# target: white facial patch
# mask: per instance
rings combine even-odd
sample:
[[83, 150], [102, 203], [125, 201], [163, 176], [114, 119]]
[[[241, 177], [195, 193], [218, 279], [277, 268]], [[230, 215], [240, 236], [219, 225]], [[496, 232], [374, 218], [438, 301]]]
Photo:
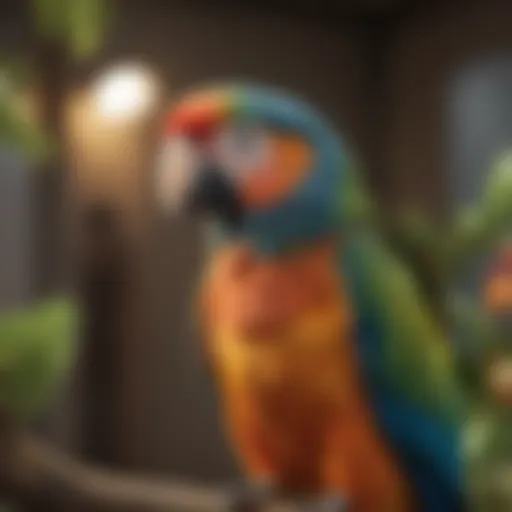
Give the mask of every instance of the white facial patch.
[[216, 136], [213, 146], [217, 162], [222, 169], [225, 169], [232, 179], [239, 180], [247, 173], [264, 167], [269, 161], [271, 157], [271, 147], [269, 134], [263, 128], [254, 126], [240, 125], [225, 126]]
[[184, 138], [175, 138], [166, 142], [158, 157], [156, 165], [155, 187], [156, 199], [162, 208], [176, 212], [180, 210], [184, 205], [188, 191], [198, 171], [199, 163], [199, 156], [196, 149], [190, 141]]

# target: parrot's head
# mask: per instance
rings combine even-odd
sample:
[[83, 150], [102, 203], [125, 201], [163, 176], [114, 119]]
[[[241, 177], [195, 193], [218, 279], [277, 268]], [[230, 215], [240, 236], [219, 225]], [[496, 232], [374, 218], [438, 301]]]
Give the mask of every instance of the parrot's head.
[[248, 241], [259, 250], [270, 252], [282, 251], [297, 245], [304, 245], [330, 235], [335, 230], [347, 164], [341, 143], [332, 127], [314, 110], [302, 101], [273, 88], [235, 84], [201, 89], [188, 93], [165, 118], [163, 143], [157, 167], [157, 194], [164, 206], [210, 213], [220, 234], [231, 239]]

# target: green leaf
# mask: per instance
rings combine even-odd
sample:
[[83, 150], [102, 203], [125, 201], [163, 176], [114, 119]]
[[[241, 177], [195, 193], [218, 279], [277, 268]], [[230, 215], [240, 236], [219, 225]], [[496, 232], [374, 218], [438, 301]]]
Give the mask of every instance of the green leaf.
[[4, 62], [0, 69], [0, 144], [22, 154], [30, 159], [40, 162], [50, 157], [54, 149], [54, 145], [38, 125], [35, 119], [29, 111], [24, 101], [29, 85], [27, 81], [30, 74], [26, 65], [18, 61]]
[[11, 92], [16, 90], [18, 91], [23, 90], [33, 81], [34, 75], [33, 70], [28, 61], [20, 58], [14, 58], [11, 56], [0, 59], [0, 81], [4, 86], [8, 85]]
[[52, 153], [52, 145], [49, 139], [39, 127], [27, 117], [20, 105], [14, 97], [10, 99], [0, 97], [0, 142], [4, 145], [36, 161], [46, 160]]
[[471, 207], [465, 209], [456, 217], [450, 244], [450, 264], [452, 269], [457, 269], [460, 265], [468, 262], [471, 258], [494, 248], [512, 229], [512, 154], [505, 154], [498, 158], [490, 171], [481, 200]]
[[457, 355], [457, 362], [460, 376], [473, 396], [487, 396], [487, 389], [485, 365], [489, 362], [490, 356], [503, 346], [502, 336], [493, 319], [479, 302], [459, 295], [454, 297], [448, 303], [451, 322], [461, 342]]
[[71, 50], [75, 58], [80, 59], [88, 58], [98, 52], [103, 43], [107, 25], [110, 17], [106, 0], [75, 0], [68, 3], [68, 14], [67, 39], [70, 45]]
[[62, 40], [66, 33], [66, 16], [68, 5], [73, 4], [75, 0], [32, 0], [32, 18], [36, 29], [40, 35], [44, 38], [55, 41]]
[[106, 0], [32, 0], [32, 11], [34, 24], [39, 35], [45, 39], [68, 45], [71, 53], [75, 58], [80, 60], [90, 57], [99, 51], [103, 43], [107, 27], [112, 17], [110, 11], [110, 3]]
[[79, 310], [74, 302], [65, 298], [58, 297], [48, 299], [30, 308], [23, 310], [7, 312], [0, 316], [0, 408], [18, 416], [32, 415], [41, 411], [48, 403], [70, 368], [74, 357], [79, 316]]

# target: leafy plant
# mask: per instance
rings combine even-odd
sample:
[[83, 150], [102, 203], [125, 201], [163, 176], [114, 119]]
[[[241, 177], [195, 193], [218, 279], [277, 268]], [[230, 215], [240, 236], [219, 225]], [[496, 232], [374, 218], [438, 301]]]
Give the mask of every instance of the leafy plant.
[[[79, 61], [89, 58], [97, 53], [103, 44], [106, 31], [111, 19], [111, 3], [103, 0], [33, 0], [30, 5], [32, 23], [40, 44], [61, 45], [72, 58]], [[38, 122], [37, 115], [28, 108], [28, 99], [37, 78], [33, 64], [30, 60], [17, 59], [11, 57], [0, 63], [0, 144], [37, 161], [43, 160], [51, 156], [57, 144]]]
[[32, 6], [33, 22], [40, 36], [50, 41], [66, 44], [74, 58], [79, 59], [87, 58], [99, 51], [102, 45], [106, 29], [110, 25], [111, 15], [110, 4], [104, 0], [32, 0]]

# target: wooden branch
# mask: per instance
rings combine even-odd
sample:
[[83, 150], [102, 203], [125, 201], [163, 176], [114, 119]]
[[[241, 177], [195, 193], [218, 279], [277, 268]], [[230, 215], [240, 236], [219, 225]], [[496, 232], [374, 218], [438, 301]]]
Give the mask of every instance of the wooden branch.
[[[78, 508], [98, 512], [224, 512], [227, 508], [227, 493], [220, 489], [207, 488], [175, 482], [167, 482], [137, 477], [87, 465], [74, 459], [46, 442], [16, 428], [8, 437], [7, 443], [2, 442], [1, 463], [1, 475], [4, 487], [22, 496], [40, 497], [44, 500], [51, 498], [52, 502], [66, 503], [72, 511]], [[271, 512], [283, 512], [293, 510], [283, 504], [271, 508]], [[2, 434], [3, 442], [6, 437]]]

